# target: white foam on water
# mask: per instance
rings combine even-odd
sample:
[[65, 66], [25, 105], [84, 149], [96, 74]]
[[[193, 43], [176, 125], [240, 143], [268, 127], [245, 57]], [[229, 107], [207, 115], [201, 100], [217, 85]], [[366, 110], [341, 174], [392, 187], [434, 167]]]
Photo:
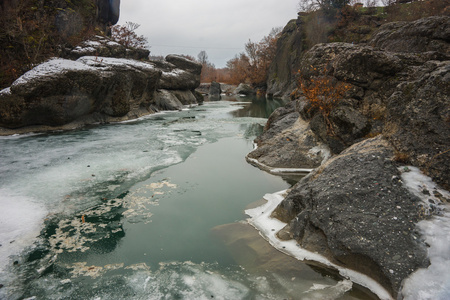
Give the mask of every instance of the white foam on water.
[[[444, 204], [434, 195], [434, 191], [438, 192], [448, 200], [450, 199], [450, 193], [441, 188], [428, 177], [423, 174], [418, 168], [407, 166], [399, 169], [404, 171], [402, 174], [402, 180], [404, 184], [412, 193], [420, 198], [424, 204], [428, 204], [430, 199], [435, 203], [439, 205], [441, 215], [437, 216], [433, 216], [429, 219], [419, 222], [418, 227], [425, 241], [429, 245], [428, 252], [428, 257], [431, 263], [429, 267], [420, 269], [415, 272], [405, 280], [401, 293], [405, 299], [416, 300], [450, 300], [450, 205]], [[426, 189], [429, 193], [423, 193]]]
[[4, 272], [7, 266], [10, 262], [10, 256], [19, 254], [26, 247], [32, 244], [39, 234], [42, 227], [42, 221], [47, 214], [47, 210], [38, 204], [31, 198], [18, 195], [6, 189], [0, 189], [0, 245], [0, 274]]
[[246, 210], [245, 213], [251, 217], [248, 222], [258, 230], [259, 230], [261, 235], [273, 246], [280, 251], [301, 260], [306, 260], [315, 261], [334, 269], [338, 270], [341, 276], [368, 288], [382, 300], [391, 300], [392, 298], [390, 294], [378, 283], [364, 274], [335, 265], [323, 256], [319, 254], [308, 251], [300, 247], [295, 240], [283, 241], [276, 236], [277, 232], [286, 226], [286, 224], [277, 219], [272, 218], [270, 215], [284, 198], [287, 191], [282, 191], [272, 194], [266, 194], [263, 198], [269, 202], [261, 206], [253, 209]]

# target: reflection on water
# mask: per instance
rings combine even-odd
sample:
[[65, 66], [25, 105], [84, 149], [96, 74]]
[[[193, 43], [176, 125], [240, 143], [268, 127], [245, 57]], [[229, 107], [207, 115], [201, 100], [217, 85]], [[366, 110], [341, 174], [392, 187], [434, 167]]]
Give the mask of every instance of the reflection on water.
[[268, 118], [273, 111], [279, 107], [284, 106], [287, 102], [286, 100], [276, 99], [267, 99], [264, 97], [253, 97], [249, 96], [243, 97], [237, 96], [235, 97], [228, 97], [223, 100], [230, 101], [236, 101], [250, 103], [242, 109], [235, 111], [231, 113], [234, 117], [245, 117]]

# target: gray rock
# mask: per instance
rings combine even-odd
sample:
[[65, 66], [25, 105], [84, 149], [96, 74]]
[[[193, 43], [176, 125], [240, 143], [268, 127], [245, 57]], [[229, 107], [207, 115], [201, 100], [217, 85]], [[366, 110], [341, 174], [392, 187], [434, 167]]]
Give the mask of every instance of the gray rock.
[[274, 216], [290, 224], [290, 231], [301, 246], [311, 251], [317, 251], [335, 263], [368, 275], [384, 286], [395, 298], [400, 288], [402, 280], [419, 268], [428, 266], [426, 247], [415, 230], [416, 223], [420, 220], [419, 199], [407, 191], [399, 180], [392, 180], [393, 176], [400, 175], [392, 159], [394, 149], [381, 136], [354, 145], [328, 161], [322, 166], [298, 183], [274, 212]]
[[[450, 145], [448, 120], [450, 115], [448, 102], [450, 103], [449, 93], [450, 89], [449, 61], [434, 60], [437, 56], [429, 52], [418, 55], [381, 51], [367, 46], [334, 43], [316, 45], [303, 56], [301, 72], [306, 77], [322, 76], [325, 68], [331, 81], [348, 83], [353, 87], [329, 116], [334, 131], [334, 135], [327, 127], [325, 120], [318, 110], [312, 110], [306, 104], [298, 110], [305, 119], [311, 119], [310, 128], [322, 141], [328, 144], [333, 153], [338, 153], [365, 136], [383, 133], [393, 144], [398, 152], [408, 157], [410, 162], [419, 167], [432, 177], [436, 182], [446, 188], [450, 188], [449, 163]], [[315, 66], [315, 70], [311, 69], [310, 65]]]
[[222, 92], [220, 83], [213, 81], [210, 85], [209, 94], [210, 98], [212, 96], [220, 96], [220, 95]]
[[196, 75], [200, 75], [201, 74], [202, 66], [200, 63], [190, 60], [182, 56], [171, 54], [173, 55], [167, 55], [165, 59], [166, 59], [166, 61], [174, 65], [178, 68], [183, 70], [188, 71]]
[[435, 181], [444, 187], [450, 189], [450, 151], [450, 128], [449, 124], [450, 116], [450, 61], [439, 62], [435, 61], [430, 61], [410, 75], [411, 78], [399, 84], [387, 100], [386, 107], [386, 120], [383, 133], [395, 147], [398, 153], [402, 153], [409, 158], [409, 162], [425, 171]]
[[101, 23], [105, 24], [109, 24], [113, 25], [117, 23], [119, 19], [120, 13], [120, 0], [96, 0], [98, 8], [98, 19]]
[[159, 85], [160, 89], [175, 90], [193, 90], [197, 88], [200, 84], [201, 64], [189, 60], [183, 57], [175, 55], [169, 55], [165, 58], [169, 60], [166, 62], [152, 62], [163, 71]]
[[314, 168], [320, 166], [323, 160], [328, 157], [329, 151], [327, 147], [319, 141], [306, 122], [301, 118], [296, 110], [296, 102], [292, 101], [285, 107], [281, 107], [275, 110], [267, 122], [262, 135], [255, 140], [258, 147], [247, 155], [247, 159], [251, 162], [251, 159], [256, 159], [259, 163], [271, 168]]
[[150, 51], [146, 49], [134, 49], [128, 48], [118, 43], [107, 37], [101, 36], [94, 36], [88, 40], [82, 42], [78, 45], [72, 49], [66, 49], [62, 56], [69, 59], [77, 59], [83, 56], [112, 57], [119, 58], [127, 58], [139, 60], [148, 58]]
[[302, 31], [300, 22], [301, 18], [300, 17], [296, 20], [291, 20], [284, 28], [280, 37], [277, 42], [277, 48], [275, 57], [269, 68], [267, 86], [268, 84], [267, 93], [270, 97], [277, 97], [281, 98], [289, 95], [296, 86], [296, 74], [298, 70], [301, 59], [301, 54], [306, 44], [304, 40], [304, 35]]
[[160, 90], [158, 91], [157, 92], [155, 102], [157, 106], [164, 110], [180, 110], [183, 108], [183, 104], [181, 102], [174, 94], [167, 90]]
[[256, 92], [251, 86], [247, 84], [242, 83], [240, 84], [239, 84], [237, 88], [236, 88], [234, 92], [235, 94], [250, 95], [255, 95], [256, 93]]
[[426, 18], [420, 19], [413, 22], [396, 22], [386, 24], [380, 27], [371, 40], [370, 44], [375, 47], [381, 48], [387, 51], [398, 52], [416, 53], [420, 52], [435, 51], [450, 55], [450, 49], [449, 45], [450, 39], [450, 16], [433, 16]]
[[[0, 126], [8, 128], [18, 128], [26, 126], [64, 126], [75, 121], [79, 127], [83, 123], [103, 122], [128, 119], [138, 117], [162, 109], [180, 109], [185, 105], [192, 104], [202, 101], [202, 97], [192, 92], [197, 86], [199, 74], [180, 69], [168, 62], [162, 62], [158, 65], [152, 62], [107, 57], [85, 56], [75, 61], [64, 59], [52, 59], [36, 67], [15, 81], [10, 88], [3, 90], [0, 94]], [[194, 69], [192, 64], [185, 63], [182, 66], [188, 69]], [[157, 88], [163, 89], [156, 94]]]

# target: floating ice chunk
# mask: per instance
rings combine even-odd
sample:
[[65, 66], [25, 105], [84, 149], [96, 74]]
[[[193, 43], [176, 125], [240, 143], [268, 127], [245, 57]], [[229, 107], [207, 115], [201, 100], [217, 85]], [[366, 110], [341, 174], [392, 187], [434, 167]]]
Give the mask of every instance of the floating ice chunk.
[[264, 164], [260, 162], [256, 159], [247, 157], [247, 159], [249, 162], [270, 173], [278, 175], [283, 174], [308, 174], [313, 171], [313, 169], [305, 168], [273, 168]]
[[42, 221], [48, 212], [41, 206], [34, 202], [32, 198], [22, 196], [5, 189], [0, 189], [0, 248], [0, 273], [2, 273], [9, 261], [9, 256], [19, 254], [25, 247], [31, 245], [40, 232]]

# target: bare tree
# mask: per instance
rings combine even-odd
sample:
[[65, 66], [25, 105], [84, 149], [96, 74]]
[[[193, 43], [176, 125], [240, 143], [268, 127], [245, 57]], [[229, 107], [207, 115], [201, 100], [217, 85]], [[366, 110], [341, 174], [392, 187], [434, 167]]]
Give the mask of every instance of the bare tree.
[[206, 52], [207, 51], [202, 50], [198, 55], [198, 60], [202, 65], [206, 65], [208, 62], [208, 56]]
[[130, 22], [126, 22], [126, 24], [122, 26], [120, 25], [116, 25], [111, 27], [111, 35], [114, 40], [120, 44], [126, 47], [133, 48], [143, 49], [147, 48], [147, 43], [148, 43], [147, 39], [143, 36], [138, 36], [135, 31], [141, 26], [136, 23]]
[[351, 0], [300, 0], [298, 4], [298, 9], [299, 11], [308, 12], [315, 11], [320, 9], [326, 11], [328, 11], [336, 9], [340, 9], [349, 4]]

